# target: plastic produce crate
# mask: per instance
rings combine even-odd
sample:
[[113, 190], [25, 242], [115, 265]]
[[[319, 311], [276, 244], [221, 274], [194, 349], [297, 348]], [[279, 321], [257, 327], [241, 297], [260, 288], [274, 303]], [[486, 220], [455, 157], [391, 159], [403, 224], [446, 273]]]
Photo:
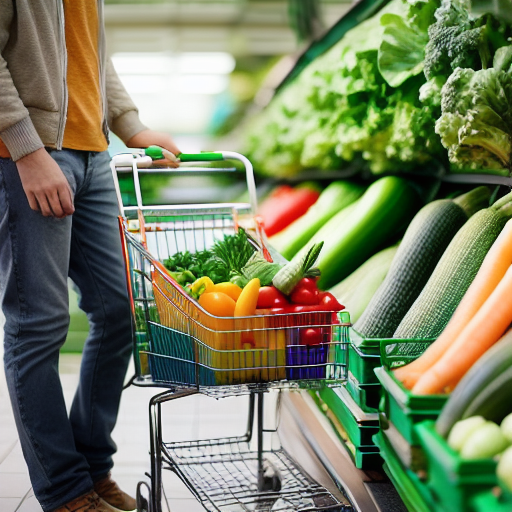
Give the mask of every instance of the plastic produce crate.
[[352, 397], [360, 407], [368, 412], [376, 412], [380, 398], [380, 385], [374, 373], [375, 368], [381, 366], [380, 351], [380, 340], [374, 339], [366, 339], [358, 337], [355, 331], [350, 328], [350, 343], [347, 350], [348, 362], [347, 389]]
[[350, 454], [357, 468], [362, 469], [373, 469], [380, 468], [382, 461], [378, 450], [373, 441], [373, 437], [379, 430], [378, 414], [374, 413], [368, 413], [362, 410], [354, 401], [344, 386], [334, 388], [325, 387], [317, 391], [317, 403], [333, 424], [336, 430]]
[[383, 469], [391, 481], [410, 512], [432, 512], [436, 510], [430, 491], [424, 482], [420, 479], [418, 475], [403, 465], [397, 456], [387, 438], [385, 432], [380, 432], [374, 436], [375, 444], [379, 447], [380, 453], [384, 462]]
[[[478, 493], [489, 490], [498, 483], [496, 473], [496, 461], [492, 459], [464, 460], [453, 450], [449, 447], [445, 439], [436, 432], [434, 421], [426, 421], [416, 425], [416, 431], [425, 455], [427, 466], [427, 483], [436, 504], [436, 509], [443, 512], [476, 512], [477, 508], [473, 508], [472, 499]], [[488, 508], [484, 512], [498, 512], [493, 508]]]
[[380, 410], [381, 428], [386, 429], [386, 422], [392, 423], [410, 445], [419, 445], [419, 440], [414, 429], [414, 425], [424, 420], [435, 420], [439, 415], [442, 408], [448, 399], [448, 395], [414, 395], [411, 391], [407, 389], [395, 378], [390, 370], [384, 367], [381, 367], [374, 370], [382, 386], [382, 397], [379, 409]]
[[499, 497], [492, 491], [488, 491], [475, 495], [471, 501], [471, 508], [477, 512], [512, 512], [512, 498], [503, 496], [504, 497]]
[[348, 359], [347, 388], [353, 398], [360, 407], [369, 412], [378, 410], [381, 394], [381, 385], [375, 373], [375, 369], [383, 365], [397, 366], [413, 360], [419, 356], [433, 340], [408, 340], [394, 339], [366, 338], [351, 327], [349, 331], [350, 342], [347, 351]]

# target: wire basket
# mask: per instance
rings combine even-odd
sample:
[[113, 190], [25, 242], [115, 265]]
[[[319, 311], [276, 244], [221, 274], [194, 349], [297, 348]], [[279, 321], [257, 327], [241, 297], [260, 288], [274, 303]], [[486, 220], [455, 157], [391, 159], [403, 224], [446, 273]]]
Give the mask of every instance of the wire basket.
[[[335, 511], [352, 510], [352, 507], [344, 507], [324, 488], [311, 479], [283, 448], [275, 450], [265, 450], [260, 454], [250, 447], [250, 443], [240, 439], [233, 438], [199, 442], [164, 444], [164, 454], [171, 467], [194, 493], [207, 509], [222, 512], [246, 512], [253, 511], [292, 512]], [[258, 486], [258, 456], [262, 456], [267, 477], [266, 489], [262, 491]]]
[[[333, 385], [340, 384], [346, 377], [346, 353], [349, 323], [341, 323], [337, 314], [329, 311], [266, 315], [247, 317], [217, 317], [207, 312], [181, 288], [168, 273], [162, 263], [167, 258], [178, 252], [188, 251], [192, 253], [210, 248], [218, 240], [235, 233], [241, 224], [249, 231], [254, 228], [247, 205], [223, 205], [201, 209], [153, 210], [139, 214], [138, 219], [121, 222], [134, 320], [136, 367], [139, 378], [149, 380], [160, 385], [198, 386], [203, 387], [251, 385], [269, 383], [275, 386], [298, 385], [302, 387], [317, 386], [319, 380]], [[316, 329], [322, 342], [308, 346], [301, 342], [307, 329]]]

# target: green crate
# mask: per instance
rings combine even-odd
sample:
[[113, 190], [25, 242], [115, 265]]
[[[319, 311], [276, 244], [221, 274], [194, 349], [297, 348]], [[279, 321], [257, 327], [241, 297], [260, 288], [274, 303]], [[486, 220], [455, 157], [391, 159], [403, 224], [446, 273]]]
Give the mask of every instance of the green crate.
[[372, 438], [379, 430], [379, 421], [377, 413], [366, 413], [356, 404], [344, 386], [336, 388], [325, 387], [319, 391], [319, 396], [343, 427], [347, 433], [351, 442], [357, 446], [370, 446], [374, 444]]
[[[477, 512], [472, 508], [471, 501], [476, 494], [490, 489], [498, 484], [496, 473], [497, 462], [493, 459], [465, 460], [460, 457], [458, 453], [449, 447], [445, 439], [435, 431], [435, 421], [426, 421], [418, 424], [415, 428], [426, 459], [427, 482], [434, 499], [438, 504], [438, 510], [444, 512]], [[487, 512], [494, 512], [493, 508]]]
[[381, 340], [377, 339], [364, 338], [351, 327], [349, 332], [350, 338], [350, 343], [348, 347], [348, 370], [352, 375], [354, 380], [361, 385], [374, 384], [378, 385], [378, 381], [374, 372], [375, 368], [381, 366], [381, 354], [380, 350]]
[[476, 494], [471, 501], [471, 508], [477, 512], [512, 512], [512, 500], [496, 496], [493, 491], [488, 491], [482, 493]]
[[410, 512], [432, 512], [435, 510], [431, 494], [426, 484], [419, 478], [417, 474], [405, 467], [397, 456], [387, 438], [385, 432], [379, 432], [374, 438], [375, 443], [379, 448], [381, 456], [384, 462], [383, 468], [385, 472], [390, 479], [404, 503]]
[[318, 391], [316, 399], [324, 413], [327, 415], [351, 456], [357, 468], [362, 469], [375, 469], [381, 466], [382, 462], [378, 450], [373, 442], [373, 437], [379, 430], [378, 414], [364, 412], [354, 401], [344, 387], [336, 388], [325, 387]]
[[442, 408], [448, 399], [448, 395], [414, 395], [411, 391], [407, 389], [395, 378], [390, 370], [384, 367], [375, 368], [376, 375], [382, 386], [382, 395], [381, 402], [379, 406], [381, 426], [382, 430], [386, 428], [386, 423], [391, 422], [411, 446], [419, 444], [419, 440], [414, 429], [414, 425], [424, 420], [435, 420], [439, 415]]
[[366, 338], [351, 327], [349, 333], [350, 341], [347, 352], [347, 370], [348, 384], [347, 388], [357, 404], [365, 410], [370, 412], [378, 407], [381, 394], [379, 381], [375, 373], [375, 369], [383, 365], [391, 367], [400, 366], [415, 359], [432, 343], [433, 339], [418, 340]]
[[361, 384], [354, 378], [350, 372], [347, 374], [346, 388], [353, 399], [363, 410], [363, 411], [373, 413], [378, 412], [379, 400], [380, 402], [381, 387], [379, 383], [373, 384]]

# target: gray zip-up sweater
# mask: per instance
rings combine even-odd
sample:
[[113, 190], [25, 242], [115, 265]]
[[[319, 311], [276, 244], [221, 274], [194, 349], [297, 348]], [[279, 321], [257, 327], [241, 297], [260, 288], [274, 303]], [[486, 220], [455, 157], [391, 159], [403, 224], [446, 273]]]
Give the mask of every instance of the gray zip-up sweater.
[[[66, 67], [67, 61], [64, 31], [64, 12], [61, 0], [0, 0], [0, 136], [15, 161], [42, 147], [61, 149], [66, 120], [67, 100]], [[100, 77], [104, 115], [104, 132], [107, 137], [109, 128], [125, 142], [137, 133], [147, 128], [139, 120], [137, 110], [120, 81], [110, 60], [106, 59], [103, 19], [103, 1], [98, 0], [98, 9], [100, 28], [98, 46], [100, 58]]]

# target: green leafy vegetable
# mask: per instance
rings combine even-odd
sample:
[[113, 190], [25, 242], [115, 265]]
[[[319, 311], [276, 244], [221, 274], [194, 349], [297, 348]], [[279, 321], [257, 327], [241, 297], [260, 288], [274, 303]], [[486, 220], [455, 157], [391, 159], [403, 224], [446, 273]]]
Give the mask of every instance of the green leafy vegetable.
[[380, 72], [389, 85], [396, 87], [400, 86], [405, 80], [422, 72], [425, 53], [425, 47], [428, 42], [428, 28], [433, 21], [433, 17], [437, 4], [433, 2], [423, 1], [416, 1], [404, 5], [404, 12], [400, 14], [386, 14], [381, 17], [381, 24], [385, 27], [379, 51], [378, 63]]
[[282, 264], [268, 262], [261, 253], [258, 251], [253, 253], [253, 254], [240, 272], [235, 272], [232, 274], [231, 281], [243, 287], [253, 278], [259, 278], [261, 286], [268, 286], [271, 284], [274, 277], [283, 266]]
[[468, 68], [476, 70], [486, 69], [491, 62], [496, 49], [507, 44], [508, 28], [489, 13], [478, 17], [471, 16], [470, 2], [466, 0], [443, 0], [441, 6], [435, 13], [436, 21], [428, 28], [429, 41], [425, 49], [425, 61], [424, 72], [427, 79], [440, 75], [447, 77], [457, 68]]
[[[218, 240], [210, 250], [199, 251], [195, 253], [190, 253], [189, 251], [179, 252], [170, 257], [163, 262], [164, 266], [172, 273], [176, 274], [175, 278], [182, 284], [195, 281], [190, 275], [191, 272], [195, 278], [207, 276], [211, 278], [214, 283], [217, 283], [229, 281], [233, 272], [240, 272], [254, 252], [255, 249], [249, 240], [245, 231], [241, 227], [235, 235], [225, 235], [223, 240]], [[189, 271], [189, 275], [184, 273]]]
[[325, 242], [313, 243], [309, 248], [302, 250], [288, 263], [279, 270], [273, 278], [272, 283], [276, 288], [286, 295], [289, 295], [301, 279], [305, 277], [315, 277], [320, 275], [318, 268], [314, 268], [313, 266], [317, 260], [324, 243]]
[[493, 68], [482, 70], [462, 69], [458, 68], [450, 76], [442, 89], [442, 114], [436, 123], [436, 131], [441, 137], [442, 144], [448, 149], [448, 156], [454, 171], [463, 172], [491, 172], [497, 174], [509, 175], [512, 168], [512, 73]]

